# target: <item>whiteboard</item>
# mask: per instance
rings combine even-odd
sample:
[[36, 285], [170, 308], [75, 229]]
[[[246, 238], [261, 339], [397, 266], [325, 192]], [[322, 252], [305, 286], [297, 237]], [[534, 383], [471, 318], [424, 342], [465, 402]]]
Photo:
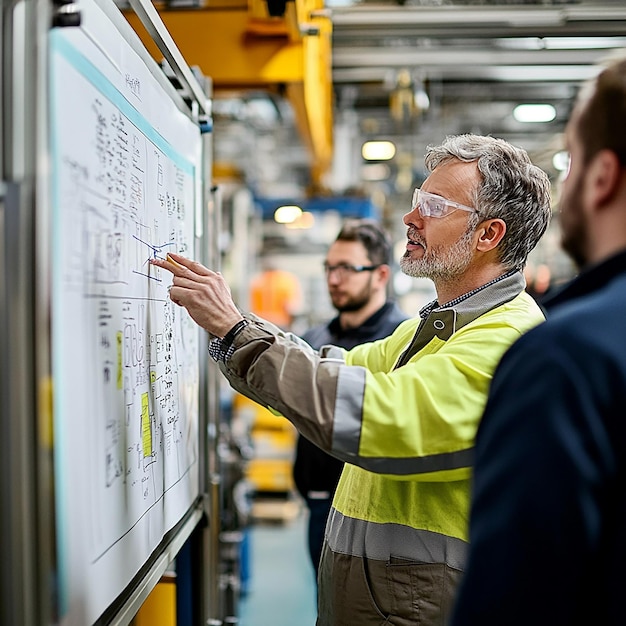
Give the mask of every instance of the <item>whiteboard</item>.
[[190, 509], [199, 492], [198, 412], [199, 402], [199, 331], [184, 309], [173, 305], [167, 296], [170, 277], [147, 262], [172, 250], [196, 258], [196, 218], [200, 204], [201, 146], [199, 129], [179, 107], [95, 1], [85, 0], [81, 2], [82, 28], [53, 29], [49, 35], [50, 69], [50, 171], [52, 206], [52, 353], [54, 386], [55, 478], [61, 623], [84, 626], [93, 623], [111, 605], [150, 557], [163, 538]]

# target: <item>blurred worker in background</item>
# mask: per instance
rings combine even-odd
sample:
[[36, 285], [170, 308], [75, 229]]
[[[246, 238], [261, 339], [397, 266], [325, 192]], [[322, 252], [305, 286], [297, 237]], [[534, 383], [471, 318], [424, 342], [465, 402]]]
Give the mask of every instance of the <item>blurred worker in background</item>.
[[524, 274], [527, 284], [526, 291], [539, 303], [549, 296], [552, 285], [552, 273], [549, 265], [542, 263], [534, 267], [527, 266]]
[[[391, 334], [407, 317], [394, 302], [387, 299], [387, 289], [391, 274], [391, 243], [385, 231], [373, 220], [360, 219], [346, 221], [333, 244], [329, 247], [324, 264], [329, 295], [338, 315], [329, 322], [309, 330], [302, 336], [313, 348], [318, 349], [325, 345], [332, 344], [349, 350], [357, 345], [383, 338]], [[300, 434], [298, 439], [293, 474], [296, 487], [305, 500], [309, 511], [308, 532], [309, 553], [316, 572], [318, 572], [325, 527], [337, 483], [343, 467], [343, 462], [328, 454]]]
[[582, 270], [577, 278], [543, 303], [549, 320], [523, 337], [504, 357], [494, 377], [486, 411], [478, 433], [468, 568], [455, 609], [454, 626], [569, 626], [581, 624], [616, 626], [626, 623], [623, 586], [626, 557], [626, 498], [623, 492], [626, 467], [626, 59], [613, 63], [581, 92], [564, 135], [571, 160], [569, 173], [563, 183], [560, 204], [561, 244]]
[[290, 272], [278, 268], [275, 261], [270, 258], [265, 258], [262, 262], [262, 272], [253, 278], [250, 285], [250, 303], [251, 311], [276, 325], [284, 330], [290, 330], [294, 321], [295, 316], [300, 313], [302, 302], [301, 287], [297, 276]]
[[463, 135], [449, 138], [440, 146], [429, 148], [425, 161], [430, 174], [413, 196], [410, 211], [403, 217], [407, 228], [406, 251], [399, 264], [406, 274], [432, 278], [438, 298], [423, 308], [418, 317], [403, 322], [390, 337], [347, 350], [329, 345], [317, 352], [302, 340], [253, 316], [240, 314], [221, 275], [178, 255], [171, 255], [182, 267], [162, 259], [151, 262], [175, 275], [169, 297], [187, 309], [194, 320], [214, 336], [209, 351], [233, 387], [258, 402], [272, 407], [293, 422], [304, 436], [345, 463], [328, 521], [319, 572], [318, 626], [378, 626], [384, 622], [398, 626], [441, 626], [450, 615], [455, 590], [466, 562], [471, 470], [475, 432], [482, 414], [492, 373], [505, 350], [523, 333], [544, 319], [539, 307], [525, 291], [522, 270], [527, 257], [547, 227], [550, 214], [549, 181], [545, 173], [531, 163], [526, 152], [491, 136]]

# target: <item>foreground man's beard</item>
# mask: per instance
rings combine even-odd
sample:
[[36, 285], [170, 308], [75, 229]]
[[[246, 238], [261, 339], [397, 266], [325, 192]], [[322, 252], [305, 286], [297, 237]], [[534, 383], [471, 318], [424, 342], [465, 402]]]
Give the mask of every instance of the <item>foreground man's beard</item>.
[[572, 259], [578, 269], [582, 269], [587, 263], [586, 247], [587, 245], [586, 226], [584, 218], [584, 211], [580, 200], [582, 193], [582, 180], [578, 180], [571, 191], [570, 190], [567, 194], [563, 188], [560, 203], [559, 201], [561, 216], [561, 247]]

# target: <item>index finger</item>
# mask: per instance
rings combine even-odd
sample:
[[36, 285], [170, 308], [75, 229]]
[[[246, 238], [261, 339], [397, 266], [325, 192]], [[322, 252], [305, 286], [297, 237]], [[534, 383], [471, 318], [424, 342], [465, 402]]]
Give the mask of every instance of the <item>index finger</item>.
[[187, 258], [176, 253], [169, 252], [166, 257], [170, 263], [186, 268], [199, 275], [204, 276], [211, 275], [213, 272], [200, 263]]
[[191, 260], [181, 255], [174, 253], [167, 253], [165, 260], [157, 257], [150, 260], [150, 263], [170, 272], [175, 276], [180, 277], [193, 278], [188, 274], [191, 272], [197, 275], [204, 276], [209, 275], [210, 271], [201, 264]]

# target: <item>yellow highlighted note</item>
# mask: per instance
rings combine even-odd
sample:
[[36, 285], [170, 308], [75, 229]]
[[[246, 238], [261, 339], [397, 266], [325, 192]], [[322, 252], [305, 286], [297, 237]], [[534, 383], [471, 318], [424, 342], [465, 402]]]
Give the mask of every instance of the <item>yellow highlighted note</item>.
[[152, 444], [149, 409], [148, 395], [147, 391], [141, 395], [141, 401], [142, 409], [141, 413], [142, 431], [142, 438], [144, 458], [152, 456]]

